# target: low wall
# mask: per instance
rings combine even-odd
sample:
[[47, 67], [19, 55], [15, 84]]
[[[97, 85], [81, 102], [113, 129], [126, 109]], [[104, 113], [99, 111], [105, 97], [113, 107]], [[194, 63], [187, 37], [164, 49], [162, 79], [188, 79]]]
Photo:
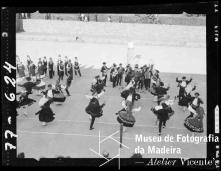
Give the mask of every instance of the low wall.
[[[133, 41], [137, 44], [144, 44], [165, 45], [179, 46], [202, 47], [206, 47], [206, 26], [188, 26], [172, 25], [144, 24], [118, 23], [96, 22], [88, 22], [51, 20], [25, 19], [23, 22], [23, 27], [26, 33], [24, 35], [39, 37], [42, 35], [42, 40], [48, 36], [50, 36], [59, 39], [60, 36], [62, 41], [68, 40], [72, 41], [78, 36], [80, 41], [86, 42], [88, 41], [92, 42], [107, 43], [126, 43], [129, 41]], [[20, 36], [18, 33], [17, 37], [22, 39], [22, 32]]]

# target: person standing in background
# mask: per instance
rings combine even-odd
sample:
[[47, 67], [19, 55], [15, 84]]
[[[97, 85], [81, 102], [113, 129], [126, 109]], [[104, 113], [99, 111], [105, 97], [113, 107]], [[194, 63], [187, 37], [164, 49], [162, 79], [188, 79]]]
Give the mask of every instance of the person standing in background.
[[71, 59], [68, 60], [67, 69], [67, 74], [70, 74], [73, 81], [73, 65], [71, 61]]
[[25, 77], [25, 67], [22, 62], [20, 62], [17, 64], [17, 68], [18, 74], [20, 78]]
[[151, 79], [150, 67], [147, 67], [147, 65], [144, 65], [144, 81], [145, 89], [148, 90], [150, 89], [150, 77]]
[[103, 65], [101, 69], [102, 77], [104, 77], [104, 86], [106, 86], [107, 74], [108, 69], [106, 65], [106, 62], [103, 62]]
[[43, 74], [44, 76], [44, 68], [43, 64], [41, 60], [41, 58], [39, 58], [38, 65], [38, 74], [40, 79]]
[[43, 60], [44, 72], [45, 77], [47, 74], [47, 61], [46, 56], [44, 56]]
[[52, 79], [54, 75], [54, 69], [53, 71], [54, 64], [52, 58], [49, 58], [48, 66], [49, 70], [49, 78]]
[[67, 70], [68, 58], [69, 57], [65, 56], [64, 64], [65, 68], [65, 75], [68, 76]]
[[77, 77], [77, 72], [81, 78], [81, 74], [79, 65], [78, 58], [76, 56], [75, 59], [74, 66], [75, 74]]
[[117, 85], [120, 85], [121, 86], [123, 76], [125, 69], [123, 68], [121, 63], [120, 62], [118, 69], [117, 67], [118, 72], [117, 81]]
[[70, 94], [68, 90], [68, 89], [71, 85], [72, 79], [72, 75], [69, 73], [67, 73], [67, 77], [66, 86], [65, 90], [67, 94], [67, 96], [70, 96]]
[[29, 55], [27, 55], [27, 66], [28, 74], [30, 77], [30, 69], [31, 59]]
[[35, 73], [36, 68], [35, 63], [34, 65], [33, 61], [30, 61], [29, 72], [30, 70], [30, 77], [35, 77], [36, 75], [36, 71]]
[[58, 70], [59, 68], [59, 81], [63, 80], [64, 74], [64, 66], [63, 61], [60, 61], [59, 66]]

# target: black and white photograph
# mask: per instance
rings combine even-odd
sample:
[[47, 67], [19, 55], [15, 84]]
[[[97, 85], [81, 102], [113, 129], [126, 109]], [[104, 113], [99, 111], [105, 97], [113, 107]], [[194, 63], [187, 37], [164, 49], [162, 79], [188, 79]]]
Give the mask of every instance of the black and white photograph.
[[[15, 101], [13, 106], [16, 110], [15, 116], [16, 134], [16, 158], [24, 159], [31, 158], [38, 161], [42, 158], [83, 159], [92, 159], [96, 158], [105, 159], [97, 167], [107, 165], [118, 158], [116, 165], [120, 163], [120, 159], [133, 158], [140, 159], [163, 159], [168, 160], [177, 158], [182, 160], [208, 158], [208, 142], [219, 142], [217, 134], [208, 131], [209, 124], [214, 127], [215, 123], [213, 120], [209, 123], [208, 115], [217, 116], [208, 111], [208, 94], [217, 92], [217, 82], [208, 89], [208, 32], [208, 19], [206, 13], [190, 13], [186, 10], [179, 13], [150, 13], [136, 12], [132, 13], [92, 12], [61, 12], [57, 13], [52, 11], [44, 12], [37, 10], [33, 12], [23, 10], [15, 12], [15, 50], [14, 55], [16, 78], [15, 76], [16, 87]], [[216, 109], [217, 113], [219, 109], [217, 102], [212, 110]], [[172, 161], [167, 165], [174, 166], [176, 161]], [[132, 165], [142, 165], [136, 162]]]

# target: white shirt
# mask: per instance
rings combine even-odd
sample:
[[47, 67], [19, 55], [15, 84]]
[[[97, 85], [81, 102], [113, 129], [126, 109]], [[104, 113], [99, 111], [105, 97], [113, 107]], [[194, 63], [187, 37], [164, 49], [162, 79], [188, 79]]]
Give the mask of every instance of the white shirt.
[[48, 97], [53, 98], [53, 95], [52, 90], [48, 90], [47, 95]]

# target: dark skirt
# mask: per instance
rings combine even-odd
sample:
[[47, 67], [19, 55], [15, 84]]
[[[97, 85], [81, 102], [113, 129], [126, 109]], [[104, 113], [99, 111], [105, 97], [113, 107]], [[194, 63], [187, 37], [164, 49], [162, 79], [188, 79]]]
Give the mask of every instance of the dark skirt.
[[196, 109], [197, 115], [196, 117], [187, 117], [184, 122], [184, 126], [189, 130], [192, 132], [197, 132], [201, 133], [204, 132], [203, 125], [203, 119], [204, 111], [202, 107], [200, 107]]
[[44, 108], [46, 107], [42, 108], [37, 114], [36, 112], [36, 116], [38, 113], [39, 117], [39, 121], [42, 122], [50, 122], [54, 120], [55, 119], [54, 115], [55, 115], [53, 112], [50, 107], [48, 107]]
[[39, 86], [37, 85], [32, 88], [35, 90], [44, 90], [46, 87], [46, 85], [43, 85]]
[[99, 118], [100, 117], [103, 115], [103, 110], [101, 109], [97, 111], [93, 111], [89, 109], [89, 106], [87, 106], [85, 110], [87, 114], [91, 115], [91, 117]]
[[183, 98], [182, 97], [178, 103], [179, 106], [183, 106], [188, 107], [188, 103], [190, 102], [188, 98], [184, 97]]
[[64, 94], [62, 93], [58, 93], [54, 94], [54, 96], [53, 101], [56, 102], [65, 102], [66, 98]]
[[136, 121], [133, 115], [131, 114], [133, 113], [127, 113], [127, 111], [120, 111], [118, 115], [117, 120], [120, 124], [123, 124], [123, 126], [128, 127], [133, 127]]
[[21, 98], [17, 103], [17, 107], [19, 108], [23, 106], [27, 106], [25, 105], [29, 106], [36, 102], [34, 99], [27, 98], [23, 99]]

